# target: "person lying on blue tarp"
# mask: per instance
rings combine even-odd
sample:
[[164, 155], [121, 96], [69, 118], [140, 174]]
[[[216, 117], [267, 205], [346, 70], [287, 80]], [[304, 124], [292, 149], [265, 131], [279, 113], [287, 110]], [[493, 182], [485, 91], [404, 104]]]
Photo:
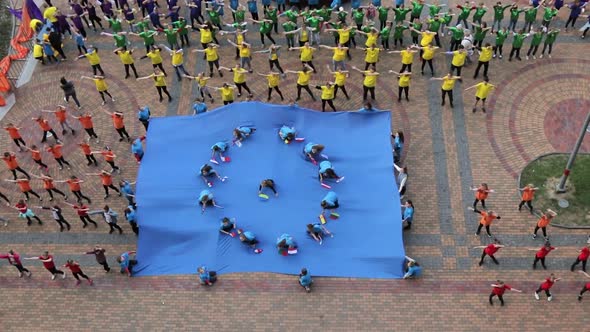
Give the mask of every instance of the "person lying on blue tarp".
[[199, 275], [199, 280], [201, 285], [212, 286], [217, 280], [217, 276], [215, 271], [208, 271], [207, 267], [203, 266], [200, 266], [197, 271]]
[[225, 216], [222, 220], [220, 227], [220, 232], [231, 236], [234, 237], [235, 235], [236, 234], [232, 231], [236, 228], [235, 222], [232, 220], [226, 217]]
[[406, 255], [407, 265], [403, 279], [416, 278], [422, 275], [422, 267], [413, 259], [407, 256]]
[[283, 125], [280, 129], [279, 132], [279, 137], [287, 144], [288, 144], [296, 138], [296, 132], [295, 128]]
[[325, 147], [322, 145], [311, 142], [306, 144], [303, 150], [306, 157], [315, 165], [317, 165], [317, 160], [321, 157], [323, 157], [323, 156], [322, 153]]
[[298, 247], [293, 237], [288, 234], [282, 234], [277, 240], [277, 248], [280, 255], [287, 256], [289, 253], [290, 255], [297, 254], [298, 250], [297, 251]]
[[313, 282], [311, 276], [306, 268], [302, 268], [298, 278], [299, 282], [300, 285], [309, 293], [311, 290], [311, 286]]

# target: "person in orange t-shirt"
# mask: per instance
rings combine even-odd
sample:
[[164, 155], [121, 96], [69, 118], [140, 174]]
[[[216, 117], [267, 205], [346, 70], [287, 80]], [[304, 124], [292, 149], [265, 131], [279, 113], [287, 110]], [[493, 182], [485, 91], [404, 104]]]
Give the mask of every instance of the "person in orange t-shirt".
[[57, 135], [50, 125], [48, 121], [41, 116], [39, 116], [31, 119], [33, 120], [38, 123], [38, 124], [43, 131], [43, 136], [41, 142], [42, 143], [46, 142], [47, 140], [47, 133], [51, 133], [56, 141], [56, 142], [60, 140], [59, 139]]
[[490, 232], [490, 227], [494, 219], [501, 219], [501, 217], [491, 210], [485, 211], [480, 211], [471, 207], [469, 207], [469, 209], [481, 215], [478, 228], [475, 234], [477, 236], [479, 236], [481, 229], [485, 226], [486, 231], [487, 235], [491, 238], [492, 236]]
[[73, 118], [79, 120], [79, 121], [84, 129], [86, 131], [90, 138], [95, 138], [97, 144], [99, 141], [99, 139], [93, 128], [92, 116], [90, 112], [86, 112], [86, 113], [80, 116], [77, 116], [69, 115]]
[[97, 176], [101, 177], [101, 180], [105, 193], [104, 199], [106, 199], [110, 196], [109, 193], [109, 188], [115, 190], [118, 194], [120, 196], [122, 195], [119, 189], [117, 188], [113, 185], [113, 181], [111, 173], [108, 172], [102, 169], [101, 173], [87, 173], [87, 175], [90, 175]]
[[48, 170], [48, 166], [44, 163], [42, 161], [41, 152], [36, 145], [32, 145], [31, 147], [25, 147], [27, 150], [31, 152], [31, 156], [34, 162], [38, 164], [40, 169], [45, 169], [46, 173]]
[[59, 165], [59, 169], [62, 170], [63, 168], [64, 163], [68, 169], [71, 169], [71, 164], [64, 159], [63, 154], [61, 150], [63, 146], [62, 144], [53, 144], [46, 148], [46, 151], [52, 153], [52, 154]]
[[478, 202], [481, 202], [483, 209], [486, 209], [485, 201], [487, 198], [489, 193], [493, 193], [495, 191], [493, 190], [488, 188], [488, 186], [486, 183], [482, 183], [479, 187], [472, 187], [471, 190], [476, 192], [475, 193], [475, 199], [473, 205], [473, 207], [474, 211], [477, 207], [476, 206]]
[[119, 135], [120, 136], [119, 141], [123, 141], [125, 139], [130, 142], [131, 140], [129, 135], [126, 130], [124, 123], [124, 117], [123, 113], [117, 112], [110, 112], [106, 110], [102, 110], [106, 113], [110, 115], [113, 121], [113, 123], [114, 127]]
[[15, 154], [11, 152], [5, 152], [2, 158], [2, 159], [6, 164], [8, 168], [14, 176], [14, 180], [18, 179], [17, 178], [16, 171], [18, 171], [23, 174], [29, 179], [30, 179], [30, 175], [19, 166]]
[[22, 138], [19, 131], [21, 128], [15, 126], [11, 123], [8, 123], [6, 127], [3, 128], [8, 132], [10, 137], [14, 142], [17, 146], [21, 152], [24, 151], [22, 147], [23, 146], [27, 147], [25, 142]]
[[56, 109], [57, 110], [52, 111], [48, 110], [42, 110], [42, 112], [51, 113], [53, 113], [56, 117], [59, 123], [62, 128], [62, 135], [65, 135], [67, 132], [66, 128], [71, 131], [72, 135], [75, 135], [75, 131], [70, 125], [67, 121], [66, 112], [66, 107], [61, 105], [58, 105]]
[[50, 176], [49, 175], [45, 175], [37, 176], [33, 174], [34, 177], [43, 181], [44, 185], [44, 189], [46, 190], [50, 197], [49, 201], [53, 201], [54, 199], [53, 192], [54, 192], [63, 196], [65, 201], [67, 201], [68, 197], [65, 193], [55, 187], [54, 183], [54, 179]]
[[94, 166], [97, 166], [97, 161], [92, 152], [91, 149], [90, 144], [89, 146], [88, 142], [83, 142], [78, 144], [81, 148], [87, 160], [88, 161], [87, 166], [94, 164]]
[[79, 179], [75, 176], [71, 176], [68, 180], [63, 180], [55, 181], [53, 182], [60, 183], [67, 183], [71, 191], [76, 197], [79, 203], [83, 200], [81, 199], [85, 199], [87, 200], [89, 204], [91, 204], [91, 200], [81, 192], [81, 188], [80, 184], [84, 182], [84, 181]]
[[534, 209], [533, 211], [532, 201], [534, 197], [535, 192], [539, 189], [532, 184], [528, 184], [523, 188], [518, 188], [518, 189], [522, 194], [521, 202], [519, 203], [518, 210], [521, 211], [522, 207], [526, 204], [529, 209], [531, 214], [533, 214]]
[[19, 187], [21, 191], [25, 196], [25, 200], [28, 201], [29, 199], [29, 194], [33, 194], [32, 195], [37, 197], [41, 202], [43, 200], [42, 199], [36, 192], [32, 190], [29, 179], [22, 177], [15, 180], [9, 180], [7, 179], [4, 181], [16, 183]]
[[550, 223], [555, 216], [558, 214], [550, 209], [546, 209], [546, 213], [542, 214], [541, 218], [538, 221], [536, 226], [535, 227], [533, 235], [533, 239], [537, 238], [537, 233], [540, 228], [546, 241], [548, 237], [546, 232], [546, 228]]
[[112, 167], [111, 173], [115, 172], [116, 171], [120, 173], [120, 167], [116, 166], [114, 161], [117, 156], [113, 153], [111, 148], [109, 146], [105, 146], [103, 151], [92, 151], [93, 154], [101, 154], [104, 158], [107, 163]]

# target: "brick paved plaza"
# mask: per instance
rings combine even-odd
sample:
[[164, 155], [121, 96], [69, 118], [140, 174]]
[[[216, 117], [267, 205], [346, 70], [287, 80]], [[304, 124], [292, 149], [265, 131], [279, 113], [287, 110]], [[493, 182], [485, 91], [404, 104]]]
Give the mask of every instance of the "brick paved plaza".
[[[407, 253], [424, 267], [423, 277], [417, 280], [369, 280], [315, 278], [314, 291], [306, 295], [293, 276], [266, 274], [224, 274], [213, 288], [200, 287], [197, 276], [177, 276], [130, 278], [113, 272], [105, 274], [92, 256], [82, 254], [98, 243], [106, 249], [110, 264], [116, 266], [115, 257], [125, 250], [135, 250], [136, 238], [123, 216], [126, 200], [113, 195], [105, 201], [99, 178], [84, 175], [108, 167], [99, 155], [99, 167], [89, 167], [77, 144], [86, 136], [77, 120], [70, 119], [78, 134], [63, 136], [65, 158], [73, 164], [72, 170], [59, 170], [50, 153], [42, 153], [51, 175], [59, 181], [75, 174], [86, 181], [81, 188], [93, 199], [92, 209], [100, 209], [105, 202], [119, 212], [124, 235], [110, 234], [105, 223], [83, 229], [74, 211], [57, 198], [73, 228], [61, 234], [48, 212], [37, 213], [46, 223], [28, 227], [13, 208], [0, 207], [1, 216], [10, 220], [8, 227], [0, 227], [0, 254], [13, 249], [23, 257], [36, 256], [49, 249], [60, 266], [69, 258], [77, 259], [95, 284], [75, 286], [73, 278], [51, 280], [39, 261], [24, 261], [33, 274], [32, 278], [18, 278], [16, 269], [0, 261], [0, 330], [190, 330], [194, 331], [227, 330], [328, 330], [361, 331], [502, 330], [511, 331], [536, 330], [583, 331], [588, 328], [590, 298], [578, 303], [576, 296], [588, 278], [568, 270], [590, 232], [550, 227], [551, 243], [560, 249], [547, 257], [548, 271], [531, 269], [534, 252], [526, 249], [540, 247], [543, 240], [530, 238], [537, 219], [517, 209], [519, 198], [516, 188], [519, 172], [534, 158], [550, 152], [570, 152], [590, 103], [589, 46], [577, 30], [563, 31], [570, 10], [563, 8], [551, 26], [561, 28], [551, 58], [508, 61], [511, 37], [506, 42], [503, 59], [491, 60], [489, 79], [497, 88], [488, 100], [487, 114], [471, 112], [475, 92], [462, 90], [480, 81], [472, 79], [476, 63], [463, 67], [463, 82], [454, 86], [455, 108], [440, 105], [440, 82], [419, 74], [420, 61], [416, 55], [409, 101], [397, 102], [397, 77], [387, 71], [401, 69], [400, 54], [380, 54], [376, 108], [392, 111], [392, 131], [402, 130], [407, 135], [402, 164], [409, 168], [408, 197], [416, 206], [413, 228], [404, 234]], [[112, 39], [89, 30], [88, 44], [98, 46], [109, 89], [117, 101], [103, 105], [92, 81], [80, 80], [80, 76], [93, 74], [87, 60], [73, 61], [78, 51], [70, 38], [64, 40], [68, 62], [37, 67], [30, 82], [16, 91], [16, 104], [1, 121], [3, 126], [11, 122], [20, 127], [27, 143], [40, 145], [41, 131], [31, 117], [64, 102], [58, 79], [62, 76], [74, 81], [84, 111], [91, 111], [101, 143], [92, 143], [93, 149], [111, 146], [123, 171], [114, 178], [133, 181], [138, 169], [127, 142], [119, 142], [110, 117], [101, 110], [124, 112], [128, 132], [135, 137], [145, 134], [143, 127], [136, 119], [137, 106], [149, 105], [153, 116], [189, 115], [198, 91], [191, 80], [177, 81], [168, 55], [163, 55], [172, 102], [159, 102], [152, 80], [124, 79], [123, 65], [115, 54]], [[492, 233], [509, 247], [498, 252], [499, 267], [490, 262], [478, 267], [481, 250], [472, 248], [490, 243], [486, 236], [474, 236], [479, 216], [466, 209], [474, 200], [469, 187], [486, 181], [497, 192], [490, 195], [488, 205], [503, 217], [492, 225]], [[348, 101], [340, 94], [334, 103], [338, 110], [359, 110], [362, 106], [362, 75], [352, 71], [346, 85], [351, 97]], [[499, 278], [525, 292], [505, 294], [506, 307], [488, 305], [489, 285]], [[551, 272], [564, 279], [555, 285], [553, 302], [534, 300], [533, 292]], [[312, 78], [312, 85], [332, 79], [325, 66], [331, 63], [332, 51], [320, 49], [313, 60], [318, 72]], [[29, 153], [19, 153], [6, 132], [0, 142], [3, 151], [15, 151], [22, 167], [30, 173], [40, 174]], [[151, 73], [150, 59], [138, 60], [146, 52], [139, 38], [132, 37], [137, 69], [141, 77]], [[267, 83], [264, 77], [249, 75], [247, 80], [256, 100], [266, 101]], [[185, 51], [185, 67], [192, 74], [208, 70], [203, 57]], [[234, 48], [219, 35], [221, 66], [234, 67]], [[289, 74], [280, 84], [288, 104], [296, 97], [296, 75]], [[280, 58], [283, 69], [300, 70], [298, 52], [282, 51]], [[436, 76], [447, 73], [451, 56], [439, 54], [434, 59]], [[15, 183], [1, 182], [1, 190], [15, 203], [21, 196]], [[268, 72], [267, 54], [255, 55], [252, 62], [255, 72]], [[353, 49], [348, 66], [364, 67], [364, 52]], [[255, 51], [261, 49], [257, 26], [249, 25], [249, 39]], [[231, 73], [209, 80], [210, 87], [233, 81]], [[299, 105], [320, 110], [320, 101], [314, 102], [304, 93]], [[32, 180], [32, 187], [49, 203], [41, 181]], [[483, 20], [491, 23], [495, 1], [485, 0], [490, 9]], [[198, 33], [190, 32], [191, 49], [200, 47]], [[215, 99], [209, 110], [222, 105], [219, 92], [212, 91]], [[321, 37], [324, 43], [333, 47], [332, 34]], [[2, 165], [2, 179], [13, 179], [9, 171]], [[53, 115], [46, 115], [52, 125], [62, 133]], [[590, 137], [586, 139], [581, 151], [590, 152]], [[273, 35], [285, 49], [285, 37]], [[449, 36], [443, 37], [443, 49], [448, 50]], [[72, 101], [67, 111], [79, 115]], [[359, 46], [364, 45], [364, 37], [356, 36]], [[32, 198], [29, 205], [38, 206], [38, 199]], [[494, 36], [487, 35], [486, 42], [494, 43]], [[521, 50], [527, 53], [530, 37]], [[231, 21], [231, 13], [226, 9], [226, 21]], [[164, 36], [157, 36], [157, 42], [165, 43]], [[579, 28], [586, 20], [581, 18], [575, 27]], [[59, 184], [61, 190], [68, 191], [66, 184]], [[64, 0], [56, 3], [66, 9]]]

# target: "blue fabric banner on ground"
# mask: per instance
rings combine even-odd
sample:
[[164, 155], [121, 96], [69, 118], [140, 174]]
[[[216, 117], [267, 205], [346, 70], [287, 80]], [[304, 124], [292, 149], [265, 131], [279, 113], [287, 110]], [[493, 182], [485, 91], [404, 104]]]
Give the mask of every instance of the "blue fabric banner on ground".
[[[297, 274], [302, 267], [307, 267], [314, 276], [373, 278], [399, 278], [403, 276], [404, 251], [399, 197], [394, 179], [392, 149], [389, 135], [391, 119], [390, 112], [361, 113], [351, 112], [322, 113], [291, 106], [283, 106], [252, 102], [245, 102], [225, 106], [215, 111], [192, 117], [188, 116], [155, 118], [150, 122], [145, 155], [142, 161], [137, 180], [138, 217], [140, 228], [137, 258], [136, 275], [192, 274], [203, 264], [220, 273], [243, 272], [268, 272]], [[333, 221], [326, 212], [326, 226], [335, 237], [326, 236], [321, 246], [306, 233], [306, 224], [318, 223], [321, 210], [320, 202], [329, 190], [321, 186], [318, 177], [318, 168], [304, 157], [304, 145], [311, 142], [325, 145], [324, 152], [338, 174], [346, 178], [341, 182], [325, 181], [338, 196], [340, 218]], [[222, 217], [235, 218], [237, 227], [254, 233], [260, 242], [258, 246], [264, 252], [257, 254], [239, 240], [219, 232]], [[286, 233], [293, 236], [299, 247], [297, 255], [280, 256], [276, 247], [277, 238]], [[226, 153], [232, 160], [228, 163], [210, 164], [211, 148], [218, 141], [227, 141], [230, 147]], [[199, 175], [199, 169], [207, 162], [227, 180], [222, 182], [214, 178], [210, 189]], [[232, 130], [239, 126], [256, 127], [255, 133], [243, 141], [241, 148], [232, 144]], [[277, 136], [281, 125], [293, 126], [304, 141], [286, 144]], [[199, 193], [209, 189], [222, 209], [210, 207], [202, 214], [198, 201]], [[278, 198], [270, 192], [268, 201], [258, 198], [258, 186], [263, 179], [275, 180]]]

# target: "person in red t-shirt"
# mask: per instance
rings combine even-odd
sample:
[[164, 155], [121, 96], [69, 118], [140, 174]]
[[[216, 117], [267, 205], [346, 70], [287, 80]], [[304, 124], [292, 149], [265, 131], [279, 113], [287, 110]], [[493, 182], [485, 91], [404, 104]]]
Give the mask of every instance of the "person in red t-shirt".
[[90, 153], [95, 154], [101, 154], [104, 158], [104, 159], [111, 167], [112, 168], [111, 173], [118, 171], [120, 174], [120, 167], [116, 166], [114, 161], [117, 156], [113, 153], [111, 148], [109, 146], [105, 146], [103, 151], [93, 151]]
[[582, 269], [585, 273], [586, 271], [586, 265], [587, 261], [590, 256], [590, 245], [587, 245], [587, 246], [583, 248], [579, 251], [580, 253], [576, 260], [572, 265], [570, 269], [573, 273], [575, 267], [581, 262], [582, 264]]
[[31, 226], [32, 222], [31, 218], [33, 218], [37, 221], [40, 226], [44, 223], [40, 220], [40, 218], [36, 216], [32, 210], [28, 208], [27, 204], [22, 200], [20, 200], [15, 204], [14, 209], [16, 209], [19, 213], [19, 217], [27, 219], [27, 226]]
[[37, 122], [40, 127], [43, 131], [43, 136], [41, 142], [42, 143], [46, 142], [47, 140], [47, 133], [51, 133], [56, 141], [58, 143], [59, 139], [57, 135], [50, 125], [48, 121], [41, 116], [39, 116], [35, 118], [32, 118], [33, 121]]
[[0, 254], [0, 259], [7, 259], [10, 265], [15, 266], [19, 272], [19, 277], [23, 278], [23, 273], [27, 273], [27, 277], [31, 277], [32, 274], [28, 269], [24, 268], [20, 259], [20, 255], [12, 250], [11, 250], [6, 254]]
[[[582, 301], [583, 295], [586, 291], [590, 291], [590, 282], [589, 282], [585, 284], [579, 294], [577, 299], [579, 300], [577, 301]], [[578, 271], [587, 277], [590, 278], [590, 275], [583, 271]]]
[[99, 138], [95, 132], [93, 127], [92, 116], [90, 112], [86, 112], [86, 113], [80, 116], [74, 116], [70, 114], [71, 117], [75, 119], [79, 120], [82, 126], [89, 136], [89, 139], [94, 138], [96, 139], [96, 143], [100, 142], [99, 141]]
[[59, 169], [62, 170], [64, 165], [65, 164], [68, 169], [71, 169], [71, 164], [67, 161], [64, 159], [62, 151], [63, 145], [61, 144], [53, 144], [46, 148], [46, 151], [51, 153], [52, 154], [59, 165]]
[[32, 147], [26, 147], [24, 148], [31, 152], [31, 156], [33, 160], [36, 164], [38, 164], [40, 169], [44, 169], [47, 173], [48, 169], [48, 166], [42, 161], [41, 152], [37, 146], [35, 145], [30, 146]]
[[123, 141], [126, 138], [130, 143], [131, 139], [129, 135], [126, 130], [124, 123], [124, 117], [123, 113], [119, 112], [110, 112], [106, 110], [102, 110], [106, 113], [112, 117], [114, 127], [119, 135], [120, 136], [119, 141]]
[[[544, 269], [548, 269], [547, 268], [545, 264], [545, 258], [551, 251], [559, 249], [551, 246], [550, 242], [546, 241], [543, 247], [540, 248], [536, 253], [533, 265], [533, 269], [536, 269], [536, 266], [539, 261], [541, 261], [541, 264]], [[533, 248], [529, 248], [528, 250], [533, 251], [538, 250]]]
[[42, 110], [42, 112], [51, 113], [53, 113], [58, 121], [62, 128], [62, 135], [65, 135], [67, 132], [66, 127], [71, 131], [72, 135], [75, 135], [75, 131], [70, 125], [67, 121], [66, 114], [66, 107], [61, 105], [58, 105], [56, 109], [57, 110], [52, 111], [48, 110]]
[[494, 255], [500, 248], [504, 248], [505, 246], [501, 244], [499, 240], [498, 239], [494, 239], [494, 243], [492, 243], [486, 246], [478, 246], [473, 248], [476, 249], [484, 249], [482, 253], [480, 262], [479, 263], [479, 267], [483, 264], [485, 256], [490, 256], [494, 263], [498, 265], [499, 263], [494, 256]]
[[11, 180], [5, 179], [5, 181], [10, 182], [16, 183], [20, 188], [21, 192], [25, 195], [25, 200], [28, 201], [29, 199], [29, 194], [31, 194], [35, 196], [41, 201], [43, 200], [36, 192], [32, 190], [29, 179], [22, 177], [15, 180]]
[[11, 152], [5, 152], [2, 158], [2, 159], [6, 164], [8, 168], [11, 172], [13, 174], [15, 181], [17, 178], [16, 171], [18, 171], [23, 174], [29, 179], [30, 179], [30, 175], [18, 165], [17, 159], [15, 154]]
[[44, 185], [44, 189], [46, 190], [50, 197], [49, 201], [53, 201], [54, 198], [53, 193], [54, 192], [63, 196], [65, 201], [69, 197], [63, 192], [55, 187], [54, 183], [54, 179], [50, 176], [48, 175], [44, 175], [38, 176], [34, 174], [33, 175], [34, 177], [43, 181]]
[[53, 182], [60, 183], [67, 183], [71, 191], [76, 197], [79, 203], [83, 200], [81, 199], [85, 199], [87, 200], [89, 204], [91, 204], [91, 200], [81, 192], [81, 188], [80, 184], [84, 182], [84, 181], [79, 179], [75, 176], [71, 176], [70, 179], [66, 180], [56, 180]]
[[87, 279], [89, 285], [92, 285], [93, 283], [92, 279], [91, 279], [86, 275], [83, 272], [80, 267], [79, 263], [72, 260], [67, 260], [66, 264], [62, 266], [69, 269], [76, 280], [76, 285], [79, 285], [81, 282], [80, 277]]
[[117, 188], [113, 185], [113, 181], [111, 173], [108, 172], [102, 169], [101, 173], [86, 173], [86, 175], [97, 176], [101, 177], [101, 180], [105, 193], [104, 199], [106, 199], [110, 196], [109, 193], [109, 188], [112, 189], [117, 192], [120, 197], [122, 195], [119, 189]]
[[90, 142], [83, 142], [78, 144], [81, 148], [87, 160], [88, 161], [87, 166], [94, 164], [94, 166], [97, 166], [98, 165], [97, 161], [92, 152], [91, 147], [88, 143]]
[[522, 291], [514, 288], [506, 284], [501, 280], [497, 280], [497, 284], [490, 284], [493, 288], [491, 293], [489, 297], [489, 301], [490, 305], [494, 305], [493, 301], [493, 297], [497, 296], [500, 300], [501, 306], [504, 306], [503, 294], [504, 294], [506, 290], [514, 291], [517, 292], [522, 293]]
[[539, 293], [539, 292], [544, 291], [547, 296], [547, 300], [550, 301], [552, 300], [552, 295], [550, 291], [555, 282], [556, 282], [562, 279], [560, 278], [555, 278], [554, 274], [552, 273], [548, 279], [547, 277], [544, 281], [535, 292], [534, 295], [536, 300], [540, 300]]
[[67, 278], [66, 277], [66, 274], [62, 271], [57, 269], [54, 262], [53, 257], [51, 254], [50, 256], [48, 251], [45, 251], [44, 254], [38, 257], [34, 257], [24, 258], [26, 260], [40, 260], [43, 264], [44, 268], [49, 271], [52, 275], [52, 280], [54, 280], [57, 274], [61, 274], [63, 279]]
[[81, 203], [77, 205], [71, 204], [66, 202], [64, 203], [68, 205], [75, 209], [79, 218], [83, 223], [83, 228], [85, 228], [88, 226], [88, 222], [92, 223], [95, 227], [96, 229], [97, 227], [97, 223], [93, 220], [90, 217], [88, 213], [89, 209], [85, 204]]
[[22, 138], [19, 131], [21, 128], [14, 126], [14, 124], [10, 123], [8, 123], [6, 127], [3, 128], [8, 132], [10, 137], [14, 142], [22, 153], [23, 149], [21, 145], [26, 147], [26, 143], [25, 142]]

